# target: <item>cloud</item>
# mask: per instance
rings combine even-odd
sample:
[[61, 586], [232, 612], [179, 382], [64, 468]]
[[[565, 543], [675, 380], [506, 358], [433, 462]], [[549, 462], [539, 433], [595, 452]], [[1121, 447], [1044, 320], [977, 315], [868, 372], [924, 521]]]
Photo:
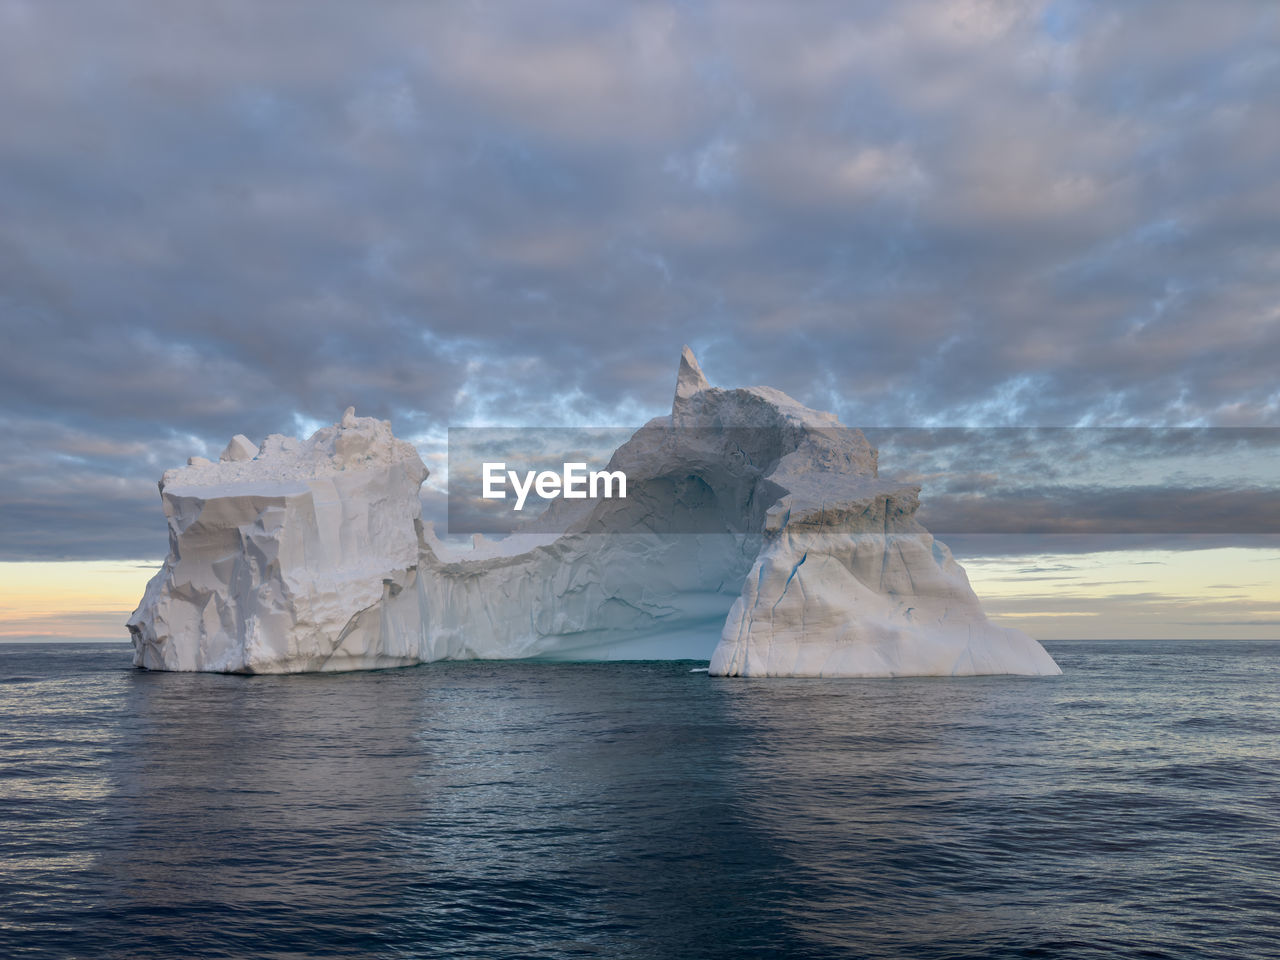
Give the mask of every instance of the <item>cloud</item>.
[[[1280, 209], [1280, 25], [1265, 4], [1166, 2], [1160, 12], [1079, 2], [1012, 4], [943, 0], [878, 4], [744, 2], [483, 4], [230, 3], [159, 10], [151, 3], [5, 3], [0, 6], [0, 114], [7, 132], [0, 181], [0, 426], [25, 438], [0, 459], [0, 503], [6, 555], [121, 556], [144, 547], [158, 472], [241, 431], [255, 437], [337, 417], [349, 403], [417, 437], [502, 415], [556, 425], [637, 423], [667, 407], [677, 348], [691, 342], [717, 384], [770, 383], [855, 425], [1280, 425], [1280, 248], [1273, 226]], [[70, 434], [82, 437], [73, 465], [63, 459]]]

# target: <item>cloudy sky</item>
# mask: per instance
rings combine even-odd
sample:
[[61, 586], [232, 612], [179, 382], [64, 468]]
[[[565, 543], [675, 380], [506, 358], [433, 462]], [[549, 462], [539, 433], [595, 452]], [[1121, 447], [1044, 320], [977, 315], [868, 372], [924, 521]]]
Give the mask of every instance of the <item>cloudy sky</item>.
[[[114, 562], [126, 582], [166, 548], [154, 481], [164, 468], [219, 451], [231, 434], [306, 433], [355, 404], [435, 456], [448, 425], [633, 425], [668, 408], [680, 344], [692, 344], [713, 384], [771, 384], [856, 426], [1280, 427], [1280, 8], [1268, 3], [922, 0], [918, 2], [459, 3], [235, 2], [184, 4], [0, 1], [0, 560], [8, 562], [10, 632], [43, 632], [12, 599], [16, 583], [68, 579], [30, 561]], [[1234, 617], [1276, 632], [1280, 599], [1263, 591]], [[49, 617], [90, 615], [64, 598], [50, 601]], [[1280, 552], [1270, 540], [1246, 543], [1263, 563]]]

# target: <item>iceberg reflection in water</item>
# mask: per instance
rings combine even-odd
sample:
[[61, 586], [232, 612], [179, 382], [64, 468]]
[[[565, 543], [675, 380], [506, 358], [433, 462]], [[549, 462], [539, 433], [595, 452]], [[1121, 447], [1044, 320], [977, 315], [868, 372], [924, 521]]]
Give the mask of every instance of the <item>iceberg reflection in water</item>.
[[451, 957], [777, 957], [1130, 956], [1143, 949], [1172, 958], [1267, 956], [1280, 944], [1280, 861], [1275, 854], [1280, 786], [1280, 643], [1217, 642], [1052, 643], [1067, 672], [1057, 679], [727, 680], [697, 672], [706, 662], [582, 663], [449, 662], [387, 672], [250, 677], [130, 671], [123, 645], [0, 645], [0, 804], [0, 955], [31, 957]]

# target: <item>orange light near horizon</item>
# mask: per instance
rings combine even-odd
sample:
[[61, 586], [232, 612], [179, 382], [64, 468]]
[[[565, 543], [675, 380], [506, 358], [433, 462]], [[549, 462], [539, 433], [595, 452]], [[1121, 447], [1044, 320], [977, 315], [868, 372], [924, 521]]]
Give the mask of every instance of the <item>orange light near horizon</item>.
[[147, 582], [160, 565], [159, 561], [62, 561], [0, 562], [0, 640], [37, 639], [129, 639], [124, 623], [141, 598]]
[[1280, 556], [1274, 548], [1221, 547], [1196, 550], [1118, 550], [1079, 554], [1054, 554], [960, 559], [989, 617], [1042, 639], [1098, 638], [1119, 639], [1270, 639], [1280, 637]]
[[[1039, 639], [1094, 638], [1234, 638], [1259, 639], [1280, 637], [1280, 555], [1272, 548], [1217, 548], [1180, 551], [1107, 551], [1085, 554], [960, 558], [985, 611], [994, 620], [1022, 629]], [[161, 562], [160, 561], [72, 561], [0, 562], [0, 639], [127, 640], [126, 621]]]

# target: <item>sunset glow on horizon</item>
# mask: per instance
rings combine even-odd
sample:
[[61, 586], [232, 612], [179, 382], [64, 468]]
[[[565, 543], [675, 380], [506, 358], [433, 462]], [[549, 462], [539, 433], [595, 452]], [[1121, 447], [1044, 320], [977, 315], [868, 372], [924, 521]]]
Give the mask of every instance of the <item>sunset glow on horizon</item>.
[[[1116, 639], [1271, 639], [1280, 636], [1280, 552], [1273, 548], [1222, 547], [1199, 550], [1115, 550], [1076, 554], [1045, 554], [959, 558], [992, 621], [1024, 630], [1039, 639], [1111, 638]], [[161, 561], [64, 561], [0, 563], [0, 641], [53, 640], [129, 640], [125, 623]]]

